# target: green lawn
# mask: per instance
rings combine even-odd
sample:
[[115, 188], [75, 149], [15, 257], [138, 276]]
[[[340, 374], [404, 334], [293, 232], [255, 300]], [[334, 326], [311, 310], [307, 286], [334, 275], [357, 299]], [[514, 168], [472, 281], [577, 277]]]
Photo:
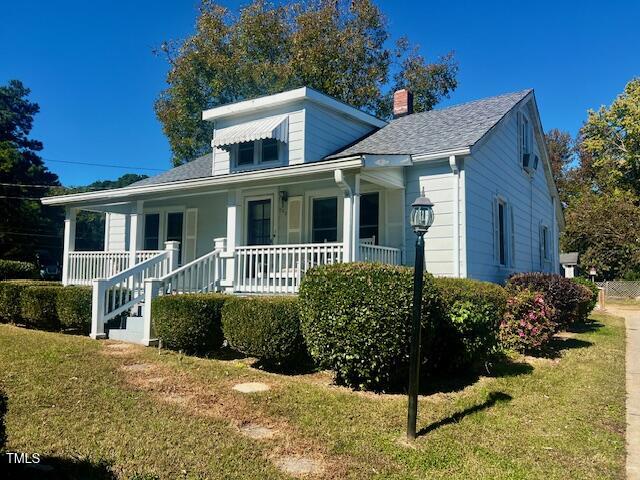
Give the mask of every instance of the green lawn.
[[[543, 359], [521, 358], [508, 365], [494, 366], [492, 376], [426, 386], [432, 393], [420, 399], [419, 424], [423, 434], [411, 448], [403, 442], [407, 403], [403, 395], [378, 395], [354, 392], [332, 385], [327, 373], [289, 376], [263, 372], [250, 367], [251, 362], [241, 359], [201, 359], [152, 349], [124, 348], [79, 337], [33, 331], [0, 324], [0, 372], [10, 402], [7, 423], [10, 450], [44, 454], [59, 479], [61, 472], [75, 471], [69, 478], [174, 478], [267, 479], [290, 478], [275, 466], [282, 455], [307, 455], [323, 468], [318, 478], [543, 479], [624, 478], [624, 325], [620, 318], [595, 314], [596, 327], [558, 340], [558, 356]], [[276, 433], [272, 439], [256, 440], [244, 436], [238, 428], [248, 422], [272, 428]], [[247, 395], [231, 390], [235, 383], [259, 380], [271, 386], [269, 391]]]

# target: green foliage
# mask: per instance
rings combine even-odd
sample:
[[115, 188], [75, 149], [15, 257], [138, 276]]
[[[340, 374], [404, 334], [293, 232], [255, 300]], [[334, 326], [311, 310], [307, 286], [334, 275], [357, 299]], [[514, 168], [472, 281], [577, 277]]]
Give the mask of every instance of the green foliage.
[[61, 287], [57, 286], [50, 286], [32, 285], [25, 288], [21, 291], [20, 296], [21, 315], [23, 320], [30, 326], [37, 329], [46, 330], [60, 330], [60, 323], [57, 312], [56, 303], [58, 292]]
[[582, 306], [585, 299], [585, 289], [572, 280], [556, 274], [551, 274], [535, 272], [517, 274], [510, 277], [507, 283], [507, 289], [513, 292], [517, 292], [521, 289], [527, 289], [544, 294], [545, 300], [553, 309], [554, 313], [552, 320], [560, 327], [566, 326], [582, 320]]
[[69, 286], [58, 289], [56, 300], [56, 309], [60, 324], [63, 329], [76, 329], [88, 335], [91, 325], [92, 301], [92, 288], [81, 286]]
[[[168, 87], [158, 98], [155, 108], [172, 148], [174, 164], [178, 165], [210, 151], [212, 123], [201, 121], [201, 111], [227, 103], [304, 86], [313, 88], [356, 107], [387, 117], [391, 110], [391, 91], [406, 86], [414, 92], [417, 111], [428, 110], [457, 87], [457, 66], [451, 53], [433, 62], [428, 62], [404, 37], [392, 44], [384, 17], [377, 6], [370, 0], [325, 2], [295, 1], [276, 5], [260, 0], [255, 0], [236, 13], [210, 0], [202, 0], [195, 33], [180, 44], [169, 42], [163, 44], [160, 50], [165, 53], [171, 66], [167, 78]], [[393, 79], [388, 78], [393, 65], [397, 66]]]
[[0, 323], [19, 323], [23, 321], [21, 311], [21, 294], [24, 289], [31, 286], [62, 286], [57, 282], [30, 281], [28, 280], [13, 280], [11, 281], [0, 281]]
[[540, 292], [535, 292], [524, 288], [513, 291], [513, 296], [508, 299], [506, 313], [500, 327], [500, 339], [503, 347], [525, 353], [537, 353], [547, 345], [552, 338], [557, 328], [557, 324], [553, 320], [555, 313], [553, 308], [548, 303], [544, 294]]
[[36, 279], [38, 274], [38, 269], [34, 263], [11, 260], [4, 260], [0, 259], [0, 280], [15, 279]]
[[[61, 234], [61, 209], [44, 206], [36, 199], [42, 197], [46, 190], [38, 187], [25, 187], [20, 185], [59, 185], [58, 177], [47, 169], [37, 152], [43, 149], [41, 142], [29, 138], [35, 116], [39, 110], [39, 106], [28, 99], [30, 91], [19, 80], [10, 80], [6, 86], [0, 86], [0, 184], [0, 210], [2, 214], [2, 227], [0, 231], [0, 257], [33, 261], [34, 253], [40, 249], [51, 249], [51, 244], [57, 244], [50, 240]], [[27, 197], [20, 200], [14, 197]]]
[[5, 447], [7, 438], [4, 418], [6, 414], [8, 401], [7, 397], [0, 385], [0, 454], [4, 452]]
[[505, 312], [508, 296], [507, 290], [496, 284], [468, 279], [450, 278], [435, 278], [435, 284], [439, 291], [445, 307], [445, 313], [456, 332], [455, 341], [457, 348], [453, 345], [449, 348], [448, 353], [449, 362], [455, 367], [483, 361], [497, 348], [498, 344], [499, 329]]
[[222, 313], [222, 326], [225, 338], [231, 347], [238, 351], [247, 355], [254, 356], [267, 363], [278, 364], [293, 360], [304, 351], [303, 341], [300, 331], [300, 322], [298, 312], [298, 301], [296, 297], [277, 296], [243, 297], [235, 296], [226, 301]]
[[588, 271], [590, 267], [595, 267], [598, 273], [598, 277], [607, 280], [621, 278], [629, 272], [640, 269], [640, 242], [637, 235], [640, 230], [640, 208], [632, 195], [623, 193], [602, 194], [590, 191], [572, 200], [565, 212], [566, 226], [562, 239], [562, 247], [564, 251], [580, 251], [580, 265], [583, 271]]
[[221, 327], [221, 317], [222, 307], [229, 297], [221, 294], [208, 294], [172, 295], [160, 296], [152, 301], [152, 316], [155, 333], [162, 341], [163, 347], [188, 353], [205, 354], [218, 348], [222, 345], [223, 339]]
[[[381, 390], [397, 387], [406, 381], [410, 340], [410, 325], [412, 302], [413, 271], [409, 268], [369, 263], [347, 263], [316, 267], [306, 273], [300, 288], [300, 313], [302, 332], [311, 356], [320, 366], [331, 369], [336, 373], [337, 381], [354, 388]], [[430, 275], [425, 275], [424, 281], [422, 315], [423, 334], [422, 369], [432, 371], [441, 365], [442, 355], [453, 332], [447, 328], [441, 315], [442, 307], [438, 292]]]

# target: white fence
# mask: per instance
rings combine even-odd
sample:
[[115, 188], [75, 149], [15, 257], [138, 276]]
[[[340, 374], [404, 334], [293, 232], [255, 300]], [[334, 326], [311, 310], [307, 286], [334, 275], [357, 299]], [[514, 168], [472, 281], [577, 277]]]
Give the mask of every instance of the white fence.
[[397, 248], [361, 243], [360, 248], [360, 261], [367, 262], [372, 262], [396, 265], [401, 265], [401, 251]]
[[344, 257], [344, 247], [342, 243], [317, 243], [315, 244], [279, 245], [267, 246], [248, 246], [236, 247], [235, 254], [234, 291], [245, 293], [297, 293], [302, 277], [307, 270], [318, 265], [341, 263]]
[[[91, 285], [93, 279], [108, 278], [126, 270], [130, 267], [130, 252], [126, 251], [76, 251], [68, 253], [68, 277], [65, 283], [76, 285]], [[138, 251], [136, 254], [136, 263], [139, 263], [159, 255], [163, 251]]]
[[604, 289], [605, 296], [609, 298], [636, 298], [640, 297], [640, 281], [606, 281], [604, 282], [595, 282], [598, 286]]

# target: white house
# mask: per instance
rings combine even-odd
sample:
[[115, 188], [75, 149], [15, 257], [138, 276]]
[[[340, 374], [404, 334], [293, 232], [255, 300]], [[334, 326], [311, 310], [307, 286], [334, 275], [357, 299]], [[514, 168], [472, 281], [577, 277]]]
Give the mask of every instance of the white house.
[[[301, 88], [203, 111], [203, 121], [213, 122], [212, 153], [125, 188], [44, 198], [43, 204], [65, 206], [63, 283], [94, 285], [92, 337], [105, 337], [105, 324], [131, 310], [125, 329], [110, 324], [109, 336], [149, 344], [153, 339], [149, 303], [157, 294], [217, 291], [248, 293], [295, 293], [306, 270], [317, 264], [358, 261], [413, 265], [415, 237], [407, 221], [411, 203], [422, 193], [434, 202], [435, 221], [426, 237], [426, 267], [432, 274], [501, 282], [514, 271], [558, 271], [558, 236], [563, 223], [558, 194], [552, 179], [534, 92], [526, 90], [423, 113], [413, 113], [411, 94], [403, 89], [394, 94], [394, 119], [387, 122], [311, 89]], [[75, 219], [79, 209], [106, 213], [105, 251], [98, 252], [75, 251]]]

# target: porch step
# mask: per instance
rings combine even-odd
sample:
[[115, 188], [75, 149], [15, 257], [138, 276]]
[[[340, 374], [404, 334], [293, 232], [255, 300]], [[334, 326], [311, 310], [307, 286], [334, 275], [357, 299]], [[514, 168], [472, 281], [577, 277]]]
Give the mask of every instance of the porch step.
[[130, 316], [126, 318], [126, 324], [125, 328], [115, 329], [110, 329], [108, 335], [109, 339], [122, 341], [130, 343], [143, 344], [143, 326], [144, 320], [142, 316]]

